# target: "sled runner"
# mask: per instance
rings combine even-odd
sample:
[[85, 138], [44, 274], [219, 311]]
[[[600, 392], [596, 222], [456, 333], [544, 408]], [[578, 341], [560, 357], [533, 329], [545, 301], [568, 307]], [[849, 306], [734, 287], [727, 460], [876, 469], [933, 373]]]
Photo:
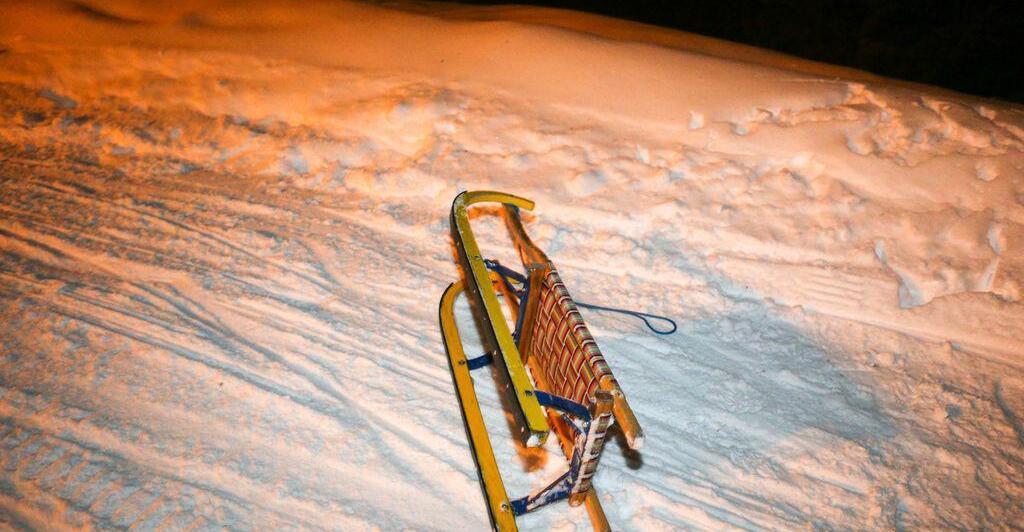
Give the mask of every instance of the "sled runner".
[[[534, 203], [529, 200], [495, 191], [462, 192], [452, 203], [451, 230], [466, 279], [450, 285], [442, 297], [439, 311], [442, 332], [468, 435], [495, 530], [516, 530], [515, 517], [564, 498], [575, 506], [585, 502], [595, 530], [608, 530], [608, 524], [591, 482], [611, 423], [618, 423], [631, 449], [641, 448], [644, 434], [612, 373], [551, 261], [527, 236], [519, 215], [519, 209], [532, 210]], [[494, 364], [502, 374], [525, 446], [540, 446], [553, 429], [570, 464], [567, 471], [544, 489], [518, 499], [508, 498], [476, 397], [470, 371]], [[492, 201], [503, 204], [503, 215], [525, 269], [524, 275], [482, 256], [470, 227], [467, 209], [471, 204]], [[468, 295], [487, 353], [471, 359], [466, 357], [452, 310], [457, 296], [464, 291]], [[499, 292], [517, 321], [511, 331], [499, 301]]]

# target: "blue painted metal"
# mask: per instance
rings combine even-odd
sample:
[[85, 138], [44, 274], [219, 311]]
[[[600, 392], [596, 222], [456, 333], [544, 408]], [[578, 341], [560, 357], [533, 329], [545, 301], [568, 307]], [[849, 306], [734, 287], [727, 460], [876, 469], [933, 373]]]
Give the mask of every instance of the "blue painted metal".
[[470, 371], [492, 364], [494, 361], [494, 357], [492, 353], [486, 353], [486, 354], [470, 359], [466, 360], [468, 368]]
[[589, 423], [591, 419], [588, 409], [583, 405], [574, 401], [552, 394], [539, 390], [535, 390], [536, 397], [538, 401], [542, 406], [554, 408], [561, 411], [566, 412], [580, 419], [586, 423]]
[[[581, 464], [581, 458], [578, 451], [574, 451], [569, 468], [566, 472], [546, 487], [527, 496], [509, 501], [514, 515], [521, 515], [551, 503], [568, 498]], [[591, 419], [589, 412], [583, 405], [565, 398], [537, 390], [535, 390], [536, 398], [541, 405], [564, 412], [563, 417], [567, 417], [566, 414], [579, 418], [583, 425], [582, 429], [570, 420], [568, 424], [575, 430], [585, 433], [589, 430]]]

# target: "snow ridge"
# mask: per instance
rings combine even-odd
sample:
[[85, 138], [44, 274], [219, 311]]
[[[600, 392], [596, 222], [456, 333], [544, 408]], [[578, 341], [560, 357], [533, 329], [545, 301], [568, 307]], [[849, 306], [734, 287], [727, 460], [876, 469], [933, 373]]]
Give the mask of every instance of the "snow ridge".
[[[1022, 525], [1024, 378], [1021, 285], [1024, 274], [1024, 115], [1015, 107], [875, 83], [824, 78], [585, 36], [633, 69], [653, 57], [707, 77], [675, 88], [673, 78], [651, 94], [678, 93], [674, 100], [612, 107], [587, 79], [579, 82], [581, 101], [544, 100], [544, 92], [501, 91], [448, 73], [343, 67], [247, 50], [229, 35], [187, 46], [93, 45], [0, 34], [0, 240], [0, 522], [21, 527], [312, 529], [484, 528], [486, 516], [437, 330], [435, 304], [444, 286], [458, 276], [448, 235], [447, 206], [461, 189], [494, 188], [531, 197], [539, 206], [525, 221], [580, 300], [666, 313], [681, 323], [677, 335], [653, 338], [635, 323], [592, 312], [585, 315], [649, 437], [640, 455], [610, 441], [595, 482], [615, 528], [996, 528]], [[244, 20], [228, 6], [162, 21], [127, 4], [88, 6], [157, 28], [147, 34], [79, 9], [59, 16], [144, 37], [189, 24], [208, 37], [267, 18], [269, 33], [348, 24], [367, 7], [341, 4], [313, 22], [274, 2], [251, 6]], [[494, 383], [476, 379], [511, 493], [526, 493], [565, 466], [558, 454], [514, 447]], [[516, 263], [495, 210], [481, 209], [474, 220], [487, 256]], [[524, 528], [585, 528], [583, 510], [558, 507], [521, 518]], [[472, 34], [488, 24], [495, 42], [534, 30], [527, 25], [460, 22], [451, 31]], [[468, 309], [459, 307], [462, 329], [472, 336]], [[401, 30], [410, 15], [394, 13], [388, 23]], [[725, 85], [729, 79], [753, 79], [749, 87]], [[557, 42], [583, 38], [559, 29]]]

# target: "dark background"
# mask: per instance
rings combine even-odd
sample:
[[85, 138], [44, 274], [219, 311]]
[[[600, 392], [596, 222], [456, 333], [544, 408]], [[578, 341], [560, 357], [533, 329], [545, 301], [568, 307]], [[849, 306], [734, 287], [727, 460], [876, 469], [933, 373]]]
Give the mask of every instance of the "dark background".
[[482, 1], [468, 0], [460, 3], [485, 5], [513, 3], [573, 9], [663, 26], [774, 50], [809, 59], [857, 68], [881, 75], [945, 87], [962, 92], [1024, 103], [1024, 0], [1009, 1], [807, 0], [723, 0], [719, 1], [665, 0], [540, 0]]

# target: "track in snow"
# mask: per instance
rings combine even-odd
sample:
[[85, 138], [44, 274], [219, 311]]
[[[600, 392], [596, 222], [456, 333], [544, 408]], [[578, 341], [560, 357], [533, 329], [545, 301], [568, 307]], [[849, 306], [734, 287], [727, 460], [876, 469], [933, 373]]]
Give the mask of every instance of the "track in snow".
[[[650, 337], [637, 324], [586, 314], [649, 436], [639, 456], [609, 444], [595, 483], [617, 528], [978, 527], [1020, 524], [1024, 463], [1020, 306], [1001, 276], [987, 290], [1007, 299], [967, 294], [955, 283], [943, 287], [953, 295], [909, 312], [897, 306], [898, 277], [873, 255], [874, 240], [913, 240], [913, 233], [889, 231], [891, 219], [920, 220], [916, 205], [852, 190], [836, 169], [788, 152], [773, 158], [740, 149], [755, 127], [708, 123], [706, 143], [644, 135], [583, 115], [534, 108], [513, 98], [420, 80], [331, 70], [216, 53], [110, 48], [101, 52], [26, 46], [0, 56], [0, 258], [0, 355], [0, 519], [20, 528], [40, 525], [154, 528], [482, 528], [486, 517], [437, 330], [436, 302], [445, 284], [457, 275], [447, 234], [447, 204], [460, 188], [501, 188], [539, 200], [529, 229], [552, 255], [578, 299], [669, 313], [682, 322], [678, 335]], [[864, 88], [852, 85], [847, 101], [785, 124], [757, 114], [749, 124], [786, 134], [871, 124], [877, 119]], [[526, 491], [559, 467], [559, 454], [527, 453], [496, 437], [512, 488]], [[878, 127], [838, 153], [862, 150], [880, 164], [954, 154], [954, 140], [927, 145], [943, 153], [885, 152], [874, 135], [902, 133]], [[291, 91], [311, 107], [275, 118], [247, 114], [238, 102]], [[558, 508], [528, 516], [521, 523], [538, 528], [585, 526], [583, 511]], [[141, 88], [96, 92], [87, 70], [97, 64]], [[991, 254], [982, 236], [963, 254], [965, 277]], [[481, 381], [489, 425], [500, 434], [503, 423], [497, 396]], [[969, 220], [983, 236], [992, 223], [1020, 236], [1018, 212], [998, 219]], [[476, 218], [487, 243], [503, 239], [492, 211]], [[1019, 153], [1020, 134], [1000, 130], [1003, 153]], [[1019, 255], [1003, 251], [1004, 271], [1020, 271]], [[512, 263], [510, 250], [493, 243], [485, 251]], [[194, 87], [208, 87], [216, 97], [196, 96]]]

